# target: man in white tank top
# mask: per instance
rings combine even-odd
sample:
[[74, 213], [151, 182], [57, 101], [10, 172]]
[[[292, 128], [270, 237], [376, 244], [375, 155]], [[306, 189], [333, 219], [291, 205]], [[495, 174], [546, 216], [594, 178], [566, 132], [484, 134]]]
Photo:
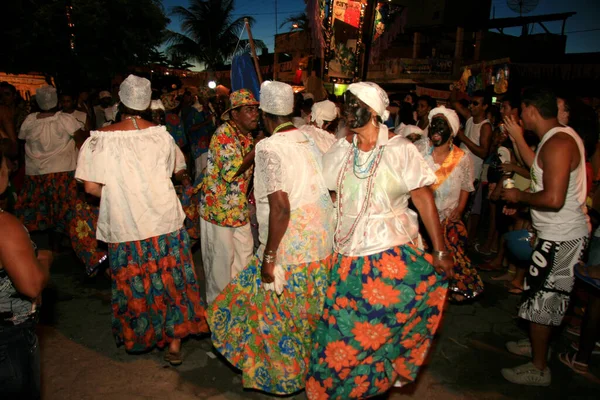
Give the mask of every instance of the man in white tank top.
[[558, 110], [556, 96], [550, 90], [533, 88], [525, 91], [522, 96], [521, 113], [524, 128], [533, 131], [541, 140], [536, 152], [530, 150], [523, 137], [523, 130], [512, 116], [505, 118], [505, 125], [509, 133], [515, 140], [524, 162], [531, 167], [531, 192], [522, 192], [517, 189], [504, 189], [501, 194], [502, 199], [510, 203], [528, 204], [531, 208], [532, 222], [538, 236], [525, 283], [525, 299], [519, 310], [519, 317], [530, 321], [530, 339], [507, 343], [507, 349], [514, 354], [533, 356], [532, 362], [512, 369], [502, 369], [503, 377], [514, 383], [538, 386], [548, 386], [552, 380], [547, 363], [550, 337], [554, 326], [560, 325], [567, 309], [574, 281], [574, 267], [581, 259], [588, 240], [587, 216], [585, 211], [586, 187], [585, 155], [583, 143], [574, 130], [559, 123], [557, 118]]
[[492, 127], [489, 121], [485, 118], [487, 109], [491, 101], [487, 95], [482, 91], [478, 91], [473, 94], [468, 110], [458, 102], [453, 103], [454, 109], [466, 119], [465, 129], [458, 132], [457, 137], [461, 142], [460, 148], [470, 156], [474, 166], [474, 176], [476, 180], [480, 180], [484, 159], [488, 156], [492, 139]]

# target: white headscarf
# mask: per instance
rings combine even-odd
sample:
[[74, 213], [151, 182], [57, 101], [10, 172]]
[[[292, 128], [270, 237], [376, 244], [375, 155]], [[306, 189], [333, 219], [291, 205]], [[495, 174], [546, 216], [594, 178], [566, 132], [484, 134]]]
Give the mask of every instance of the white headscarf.
[[334, 121], [337, 117], [337, 109], [336, 104], [328, 100], [325, 100], [320, 102], [314, 103], [311, 110], [311, 121], [316, 123], [320, 129], [325, 121]]
[[260, 109], [270, 114], [281, 116], [286, 116], [292, 114], [294, 102], [294, 95], [293, 88], [289, 85], [285, 83], [276, 81], [266, 81], [262, 83], [260, 90]]
[[348, 90], [349, 91], [370, 107], [381, 117], [384, 122], [389, 118], [389, 112], [387, 108], [389, 105], [389, 99], [385, 91], [378, 85], [372, 82], [360, 82], [349, 85]]
[[50, 110], [57, 106], [58, 101], [56, 88], [52, 86], [47, 85], [36, 89], [36, 100], [40, 108], [44, 111]]
[[119, 96], [120, 100], [124, 105], [133, 110], [142, 111], [146, 110], [150, 106], [151, 98], [151, 85], [149, 80], [132, 74], [131, 74], [120, 84]]
[[429, 123], [431, 124], [433, 117], [440, 114], [444, 116], [447, 121], [452, 132], [452, 136], [455, 137], [457, 133], [460, 128], [460, 123], [459, 118], [457, 114], [454, 110], [449, 109], [444, 106], [440, 106], [431, 110], [428, 115]]
[[424, 133], [422, 129], [415, 125], [408, 125], [402, 124], [396, 128], [395, 133], [402, 137], [406, 138], [412, 134], [416, 134], [422, 137]]

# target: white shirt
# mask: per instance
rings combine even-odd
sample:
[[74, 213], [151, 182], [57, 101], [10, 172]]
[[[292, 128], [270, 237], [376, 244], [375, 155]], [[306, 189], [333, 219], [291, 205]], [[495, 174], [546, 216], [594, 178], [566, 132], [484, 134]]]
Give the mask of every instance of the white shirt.
[[459, 149], [455, 147], [441, 165], [434, 162], [432, 154], [426, 154], [425, 159], [435, 173], [442, 168], [445, 162], [448, 162], [450, 157], [458, 156], [458, 152], [462, 153], [460, 159], [448, 176], [440, 185], [434, 190], [434, 196], [439, 215], [441, 221], [449, 217], [453, 210], [456, 209], [459, 203], [461, 191], [471, 192], [474, 191], [473, 180], [473, 166], [470, 157]]
[[79, 123], [72, 115], [60, 112], [56, 112], [53, 116], [37, 119], [39, 113], [30, 114], [23, 123], [19, 132], [19, 139], [25, 140], [25, 153], [26, 175], [42, 175], [75, 170], [77, 161], [77, 150], [73, 135], [79, 128]]
[[[475, 124], [473, 121], [473, 117], [470, 117], [467, 121], [465, 125], [465, 136], [478, 146], [480, 145], [481, 129], [484, 124], [490, 124], [489, 120], [486, 119], [479, 123]], [[484, 160], [472, 153], [463, 142], [459, 147], [469, 155], [473, 163], [474, 171], [474, 179], [480, 179]]]
[[336, 137], [328, 132], [313, 125], [308, 124], [300, 127], [299, 129], [313, 140], [317, 147], [321, 152], [322, 154], [326, 153], [333, 144], [337, 141]]
[[543, 169], [538, 166], [538, 157], [545, 143], [558, 132], [565, 132], [574, 139], [577, 144], [580, 155], [580, 162], [577, 168], [570, 172], [565, 202], [562, 208], [557, 211], [547, 211], [531, 207], [532, 226], [536, 229], [539, 238], [552, 241], [564, 241], [577, 239], [588, 235], [588, 230], [586, 208], [586, 176], [584, 144], [578, 135], [572, 128], [560, 126], [552, 129], [545, 134], [538, 146], [531, 170], [531, 189], [534, 194], [543, 190]]
[[269, 209], [268, 195], [278, 191], [287, 193], [291, 211], [289, 224], [278, 249], [276, 258], [278, 263], [296, 265], [325, 259], [333, 252], [333, 235], [335, 214], [332, 201], [322, 175], [322, 155], [312, 139], [298, 129], [276, 134], [258, 143], [256, 147], [254, 190], [260, 242], [259, 253], [261, 257], [268, 237], [270, 207]]
[[[324, 177], [329, 190], [336, 191], [338, 195], [338, 223], [335, 247], [336, 251], [348, 256], [363, 256], [376, 254], [393, 247], [411, 242], [416, 243], [418, 236], [418, 223], [417, 214], [408, 208], [410, 191], [436, 183], [435, 175], [415, 146], [409, 141], [398, 136], [388, 139], [388, 128], [381, 123], [378, 139], [373, 152], [358, 152], [359, 160], [354, 160], [354, 146], [345, 139], [339, 139], [323, 157]], [[357, 218], [367, 197], [369, 178], [359, 179], [354, 172], [354, 163], [365, 165], [382, 148], [381, 160], [374, 176], [372, 194], [362, 218]], [[348, 243], [342, 243], [354, 226], [354, 233]], [[342, 179], [338, 179], [342, 170], [346, 171]]]
[[69, 114], [71, 115], [80, 123], [80, 127], [81, 129], [85, 129], [85, 126], [87, 119], [88, 118], [86, 113], [78, 110], [76, 110], [72, 112], [74, 113]]
[[135, 131], [92, 131], [91, 136], [81, 148], [77, 170], [75, 176], [78, 180], [98, 183], [104, 185], [101, 198], [97, 232], [97, 238], [108, 243], [118, 243], [141, 240], [173, 232], [182, 228], [185, 216], [171, 180], [172, 173], [185, 169], [185, 158], [164, 126], [155, 126]]

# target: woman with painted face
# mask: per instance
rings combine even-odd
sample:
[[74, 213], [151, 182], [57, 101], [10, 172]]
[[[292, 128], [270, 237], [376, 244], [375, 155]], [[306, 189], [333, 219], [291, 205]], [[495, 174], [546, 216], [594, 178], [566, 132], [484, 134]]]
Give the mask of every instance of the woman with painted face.
[[[429, 349], [440, 320], [447, 293], [445, 277], [452, 275], [453, 260], [445, 245], [432, 190], [428, 187], [436, 182], [435, 175], [415, 146], [407, 140], [390, 132], [382, 122], [388, 118], [388, 96], [378, 85], [370, 82], [350, 84], [346, 97], [345, 108], [350, 134], [336, 142], [323, 157], [323, 174], [329, 190], [337, 193], [337, 226], [335, 231], [333, 265], [323, 313], [313, 337], [314, 346], [311, 355], [306, 390], [309, 399], [332, 398], [365, 398], [386, 392], [391, 387], [414, 381]], [[433, 243], [433, 254], [426, 254], [419, 245], [419, 228], [416, 213], [408, 208], [409, 199], [413, 201]]]
[[442, 106], [433, 109], [429, 114], [429, 137], [432, 146], [425, 155], [425, 159], [436, 175], [437, 181], [432, 187], [446, 246], [453, 255], [455, 263], [454, 272], [449, 282], [450, 298], [456, 301], [462, 301], [475, 298], [483, 292], [483, 282], [471, 264], [466, 252], [468, 240], [467, 230], [462, 220], [462, 216], [467, 203], [470, 192], [474, 191], [473, 165], [470, 157], [452, 143], [455, 136], [460, 126], [458, 115], [453, 111]]

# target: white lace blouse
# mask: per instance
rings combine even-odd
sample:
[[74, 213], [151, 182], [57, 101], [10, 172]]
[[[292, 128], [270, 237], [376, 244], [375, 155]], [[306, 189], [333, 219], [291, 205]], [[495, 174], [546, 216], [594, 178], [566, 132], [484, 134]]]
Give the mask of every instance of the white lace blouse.
[[[434, 191], [435, 202], [438, 210], [440, 221], [446, 219], [458, 205], [461, 191], [471, 192], [474, 191], [474, 170], [473, 163], [468, 154], [463, 152], [462, 156], [458, 163], [443, 182]], [[435, 163], [431, 154], [426, 154], [425, 159], [434, 172], [438, 171], [442, 166]]]
[[[329, 189], [338, 193], [338, 226], [336, 232], [335, 251], [348, 256], [365, 256], [379, 253], [392, 247], [412, 242], [416, 244], [418, 236], [418, 215], [407, 207], [411, 191], [435, 183], [436, 177], [417, 149], [410, 141], [398, 136], [388, 139], [388, 127], [381, 123], [377, 143], [372, 152], [358, 151], [358, 157], [355, 161], [354, 145], [343, 138], [338, 140], [323, 157], [324, 178]], [[370, 180], [356, 171], [368, 164], [382, 150], [381, 159], [372, 179], [372, 192], [369, 200], [366, 204]], [[365, 210], [360, 216], [363, 206]]]
[[155, 126], [135, 131], [92, 131], [91, 136], [81, 148], [75, 177], [79, 180], [98, 183], [103, 185], [97, 231], [97, 238], [108, 243], [118, 243], [141, 240], [173, 232], [182, 228], [185, 216], [171, 180], [173, 173], [185, 169], [185, 158], [164, 126]]
[[301, 131], [311, 137], [322, 154], [325, 154], [337, 140], [335, 136], [324, 130], [320, 129], [313, 125], [308, 125], [308, 124], [299, 128]]
[[321, 260], [331, 255], [333, 248], [333, 234], [335, 214], [332, 201], [322, 176], [321, 154], [313, 140], [299, 130], [295, 129], [276, 134], [259, 142], [256, 147], [254, 187], [260, 244], [258, 252], [261, 258], [268, 237], [270, 208], [267, 195], [280, 191], [285, 192], [288, 196], [291, 211], [289, 224], [277, 252], [277, 262], [284, 265], [294, 265]]
[[75, 170], [77, 161], [77, 149], [73, 136], [80, 128], [79, 122], [71, 115], [57, 111], [54, 115], [44, 118], [37, 119], [38, 113], [30, 114], [23, 123], [19, 132], [19, 139], [25, 140], [25, 157], [26, 175], [42, 175]]

